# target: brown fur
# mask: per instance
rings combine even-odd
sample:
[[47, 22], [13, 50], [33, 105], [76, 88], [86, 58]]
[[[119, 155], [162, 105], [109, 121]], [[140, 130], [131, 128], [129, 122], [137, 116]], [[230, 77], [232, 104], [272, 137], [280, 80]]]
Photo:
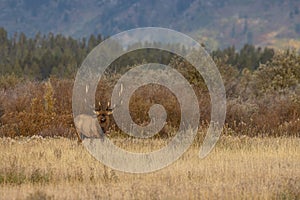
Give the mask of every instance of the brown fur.
[[[77, 116], [74, 120], [77, 130], [76, 134], [77, 134], [78, 139], [78, 143], [81, 143], [82, 141], [80, 134], [80, 133], [86, 136], [87, 137], [99, 137], [99, 130], [97, 130], [96, 122], [97, 123], [99, 122], [101, 129], [105, 135], [108, 131], [110, 123], [110, 115], [113, 113], [111, 108], [109, 108], [109, 103], [107, 104], [107, 108], [102, 110], [100, 102], [99, 104], [99, 108], [95, 110], [95, 114], [97, 115], [97, 118], [94, 117], [89, 115], [83, 114]], [[97, 119], [99, 120], [97, 122], [96, 118]]]

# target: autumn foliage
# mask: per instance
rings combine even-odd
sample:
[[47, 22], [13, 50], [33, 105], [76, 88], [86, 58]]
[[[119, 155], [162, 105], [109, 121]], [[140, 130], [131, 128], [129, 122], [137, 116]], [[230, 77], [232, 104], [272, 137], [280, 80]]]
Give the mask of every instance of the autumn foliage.
[[[300, 128], [300, 90], [299, 86], [300, 70], [300, 57], [295, 51], [277, 52], [272, 60], [265, 64], [261, 64], [257, 70], [252, 71], [246, 68], [240, 71], [229, 65], [221, 59], [215, 61], [222, 75], [227, 94], [227, 114], [224, 134], [233, 135], [264, 136], [299, 136]], [[45, 136], [56, 136], [75, 137], [72, 113], [72, 98], [73, 80], [52, 77], [44, 81], [36, 81], [23, 79], [13, 75], [7, 75], [0, 78], [0, 92], [1, 120], [0, 135], [9, 137], [38, 135]], [[168, 113], [167, 123], [159, 135], [163, 136], [170, 135], [178, 128], [180, 121], [180, 107], [174, 95], [167, 88], [153, 84], [139, 88], [132, 96], [130, 102], [130, 111], [133, 121], [143, 126], [149, 122], [148, 110], [155, 103], [163, 105]], [[201, 76], [191, 69], [186, 62], [175, 57], [169, 64], [181, 72], [192, 85], [198, 97], [199, 106], [201, 113], [201, 120], [200, 124], [204, 129], [210, 120], [210, 98]], [[109, 75], [99, 82], [95, 101], [107, 102], [110, 98], [114, 84], [121, 75]], [[111, 128], [112, 132], [120, 133], [118, 128], [112, 120]]]

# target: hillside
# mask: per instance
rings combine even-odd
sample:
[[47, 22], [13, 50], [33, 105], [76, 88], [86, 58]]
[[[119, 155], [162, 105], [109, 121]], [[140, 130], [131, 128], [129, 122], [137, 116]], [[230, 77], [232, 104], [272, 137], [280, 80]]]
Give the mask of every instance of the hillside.
[[0, 25], [6, 29], [11, 36], [16, 32], [23, 32], [27, 35], [32, 36], [39, 32], [46, 34], [52, 32], [56, 34], [60, 33], [76, 37], [87, 37], [91, 34], [98, 34], [111, 35], [132, 28], [150, 26], [159, 26], [174, 29], [189, 34], [198, 40], [207, 44], [210, 48], [225, 47], [232, 45], [239, 47], [246, 43], [251, 43], [256, 45], [282, 47], [290, 46], [300, 48], [300, 0], [246, 0], [242, 1], [234, 0], [166, 0], [162, 1], [156, 0], [151, 1], [143, 0], [88, 0], [86, 1], [74, 0], [3, 0], [0, 3]]

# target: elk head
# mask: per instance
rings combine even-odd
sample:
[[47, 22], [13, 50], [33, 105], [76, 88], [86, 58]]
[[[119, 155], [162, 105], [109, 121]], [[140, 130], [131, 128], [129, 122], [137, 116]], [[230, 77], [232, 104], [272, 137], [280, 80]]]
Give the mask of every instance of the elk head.
[[108, 101], [106, 109], [105, 107], [104, 109], [99, 101], [99, 105], [98, 109], [95, 110], [95, 113], [100, 122], [100, 127], [101, 127], [104, 134], [107, 134], [110, 123], [110, 115], [112, 115], [113, 111], [113, 110], [114, 109], [110, 108], [110, 104]]

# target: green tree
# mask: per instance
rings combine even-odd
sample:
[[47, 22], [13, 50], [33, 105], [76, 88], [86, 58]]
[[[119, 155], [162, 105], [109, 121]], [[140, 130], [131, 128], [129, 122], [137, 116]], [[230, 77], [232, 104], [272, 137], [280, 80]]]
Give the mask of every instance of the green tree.
[[298, 87], [300, 78], [300, 56], [294, 51], [287, 51], [285, 52], [276, 54], [271, 61], [265, 64], [261, 64], [257, 71], [254, 72], [252, 85], [255, 92], [258, 95], [264, 94], [268, 92], [276, 91], [283, 92], [296, 89]]

